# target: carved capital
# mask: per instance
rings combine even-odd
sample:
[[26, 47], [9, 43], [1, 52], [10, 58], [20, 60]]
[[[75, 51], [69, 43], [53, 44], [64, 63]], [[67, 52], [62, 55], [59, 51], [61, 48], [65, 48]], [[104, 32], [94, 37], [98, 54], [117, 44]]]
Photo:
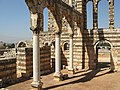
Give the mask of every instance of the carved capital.
[[33, 31], [37, 29], [38, 23], [38, 14], [37, 13], [33, 14], [31, 11], [30, 16], [30, 23], [31, 21], [30, 25], [31, 23], [30, 29]]

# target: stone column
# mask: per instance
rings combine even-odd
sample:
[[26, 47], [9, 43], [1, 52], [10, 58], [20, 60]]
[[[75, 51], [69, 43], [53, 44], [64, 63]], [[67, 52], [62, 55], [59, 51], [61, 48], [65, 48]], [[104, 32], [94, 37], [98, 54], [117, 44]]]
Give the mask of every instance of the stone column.
[[69, 53], [70, 51], [69, 56], [69, 65], [68, 69], [70, 73], [74, 73], [73, 62], [73, 35], [70, 35], [70, 42]]
[[40, 80], [40, 54], [39, 41], [39, 31], [33, 31], [33, 82], [31, 83], [32, 87], [33, 87], [35, 88], [31, 90], [41, 90], [42, 88], [42, 82]]
[[61, 54], [60, 41], [60, 33], [56, 33], [55, 36], [55, 67], [54, 80], [61, 81], [62, 79], [61, 66]]
[[42, 90], [42, 82], [40, 80], [40, 55], [39, 40], [39, 35], [40, 31], [38, 25], [39, 27], [38, 23], [39, 19], [40, 19], [38, 14], [36, 12], [35, 14], [31, 13], [31, 29], [33, 33], [33, 82], [31, 84], [33, 88], [30, 90]]
[[114, 29], [114, 0], [109, 0], [109, 27], [110, 29]]
[[95, 1], [93, 4], [93, 29], [96, 30], [98, 29], [98, 10], [97, 3]]

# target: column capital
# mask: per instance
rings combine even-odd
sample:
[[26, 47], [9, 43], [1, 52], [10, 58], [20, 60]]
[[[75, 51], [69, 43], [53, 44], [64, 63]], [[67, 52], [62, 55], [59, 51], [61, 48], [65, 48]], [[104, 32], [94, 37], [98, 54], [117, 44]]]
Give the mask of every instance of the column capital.
[[33, 33], [33, 35], [39, 35], [40, 34], [40, 30], [36, 30], [32, 31]]
[[60, 31], [56, 31], [55, 33], [56, 35], [60, 35], [62, 33]]
[[36, 30], [38, 26], [38, 13], [34, 13], [30, 12], [30, 23], [31, 21], [30, 26], [31, 24], [30, 28], [32, 31]]
[[61, 67], [61, 54], [60, 41], [60, 32], [56, 32], [58, 33], [55, 33], [55, 69], [54, 80], [61, 81], [62, 80]]

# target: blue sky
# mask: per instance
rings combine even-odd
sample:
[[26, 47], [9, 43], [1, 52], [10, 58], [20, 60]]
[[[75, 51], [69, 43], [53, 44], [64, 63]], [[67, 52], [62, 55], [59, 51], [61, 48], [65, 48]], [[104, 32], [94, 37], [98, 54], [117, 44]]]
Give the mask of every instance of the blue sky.
[[0, 40], [2, 40], [8, 42], [12, 42], [24, 39], [30, 39], [32, 37], [32, 33], [29, 29], [30, 25], [30, 19], [29, 21], [30, 17], [29, 12], [25, 2], [25, 0], [0, 0]]
[[[1, 41], [10, 42], [15, 42], [20, 40], [31, 39], [32, 37], [32, 33], [29, 28], [30, 26], [30, 18], [29, 11], [26, 5], [25, 0], [0, 0], [0, 41], [3, 40]], [[99, 27], [103, 27], [107, 28], [108, 26], [108, 20], [107, 16], [108, 14], [107, 9], [108, 11], [107, 7], [108, 8], [107, 0], [101, 0], [99, 8], [100, 7], [101, 7], [99, 11], [100, 15], [99, 13], [99, 18], [100, 24], [99, 22]], [[120, 2], [119, 0], [115, 0], [115, 27], [120, 27]], [[88, 22], [89, 27], [91, 27], [92, 21], [92, 17], [89, 13], [89, 18]], [[89, 6], [88, 10], [90, 14], [93, 11], [89, 10], [91, 9], [90, 5], [87, 6]], [[47, 13], [45, 10], [45, 14], [47, 17]]]

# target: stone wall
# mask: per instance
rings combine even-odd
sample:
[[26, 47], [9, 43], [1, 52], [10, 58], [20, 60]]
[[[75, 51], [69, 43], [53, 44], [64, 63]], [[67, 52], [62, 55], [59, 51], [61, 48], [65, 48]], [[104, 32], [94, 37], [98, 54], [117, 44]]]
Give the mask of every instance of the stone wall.
[[0, 58], [0, 87], [2, 87], [6, 84], [10, 84], [14, 82], [14, 79], [15, 81], [17, 77], [16, 70], [16, 58]]
[[[27, 76], [32, 76], [33, 68], [33, 57], [32, 48], [18, 48], [17, 51], [18, 51], [17, 54], [18, 52], [17, 59], [17, 71], [18, 77]], [[45, 74], [50, 73], [52, 69], [51, 66], [51, 52], [50, 54], [51, 50], [49, 46], [44, 46], [40, 48], [40, 59], [41, 65], [40, 63], [41, 74]]]
[[16, 57], [16, 48], [10, 48], [8, 49], [4, 49], [4, 50], [3, 56], [7, 57], [5, 58]]
[[95, 68], [98, 61], [96, 53], [96, 46], [99, 41], [104, 40], [102, 41], [107, 41], [111, 46], [110, 52], [112, 55], [113, 61], [116, 69], [119, 65], [119, 58], [120, 54], [119, 56], [120, 46], [119, 41], [120, 41], [119, 37], [120, 33], [119, 29], [111, 29], [113, 30], [107, 29], [100, 29], [98, 30], [86, 30], [83, 35], [84, 35], [83, 40], [84, 40], [83, 45], [84, 43], [83, 48], [83, 50], [86, 52], [81, 52], [85, 55], [83, 57], [85, 61], [86, 67]]
[[17, 48], [17, 77], [26, 76], [24, 75], [29, 76], [32, 74], [32, 48]]

